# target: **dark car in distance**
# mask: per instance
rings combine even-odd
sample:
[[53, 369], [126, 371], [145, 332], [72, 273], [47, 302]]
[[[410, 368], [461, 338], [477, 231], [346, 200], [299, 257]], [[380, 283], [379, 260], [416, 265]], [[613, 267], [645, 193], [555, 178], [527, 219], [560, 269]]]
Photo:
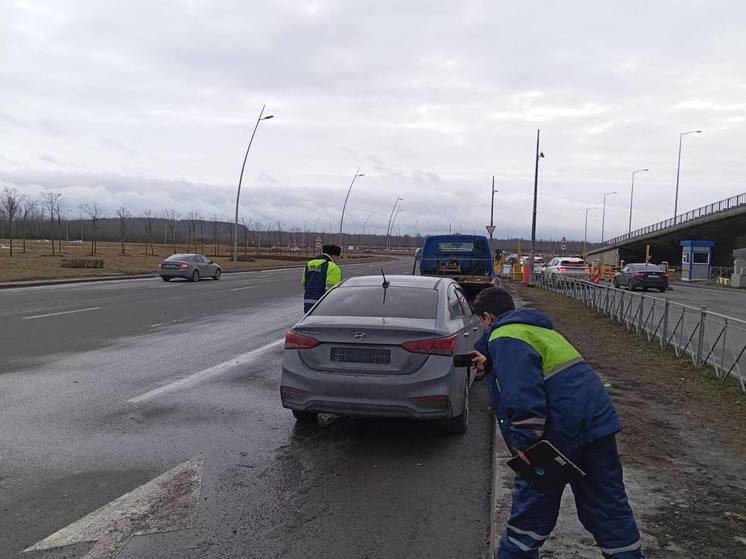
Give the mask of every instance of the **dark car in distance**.
[[631, 291], [638, 289], [646, 290], [650, 288], [665, 292], [669, 284], [669, 278], [667, 273], [657, 265], [649, 263], [632, 263], [624, 266], [620, 271], [615, 274], [613, 281], [615, 288], [626, 287]]
[[220, 266], [205, 256], [197, 254], [174, 254], [162, 261], [158, 266], [159, 274], [163, 281], [169, 281], [173, 278], [181, 278], [196, 282], [205, 277], [210, 277], [216, 280], [219, 280], [222, 272]]

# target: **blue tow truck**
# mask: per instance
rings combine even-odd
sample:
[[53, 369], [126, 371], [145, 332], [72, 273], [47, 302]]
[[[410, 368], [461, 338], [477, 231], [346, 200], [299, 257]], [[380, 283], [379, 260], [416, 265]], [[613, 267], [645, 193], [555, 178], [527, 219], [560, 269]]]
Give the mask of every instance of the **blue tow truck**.
[[481, 290], [494, 285], [495, 276], [493, 260], [488, 238], [484, 236], [474, 235], [440, 235], [426, 236], [422, 248], [417, 250], [412, 273], [416, 275], [418, 266], [420, 275], [450, 277], [460, 284], [467, 298], [471, 302]]

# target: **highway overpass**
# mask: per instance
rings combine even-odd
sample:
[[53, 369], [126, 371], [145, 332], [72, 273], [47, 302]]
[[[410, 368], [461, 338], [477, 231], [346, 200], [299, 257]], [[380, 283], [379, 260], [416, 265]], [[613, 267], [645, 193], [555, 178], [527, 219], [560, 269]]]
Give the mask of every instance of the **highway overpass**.
[[746, 247], [746, 192], [742, 194], [704, 206], [658, 223], [644, 227], [593, 246], [588, 252], [589, 261], [598, 260], [605, 264], [616, 265], [621, 261], [628, 262], [644, 262], [646, 248], [649, 244], [653, 262], [667, 261], [678, 267], [681, 262], [681, 252], [680, 240], [709, 240], [715, 242], [711, 262], [713, 266], [733, 267], [733, 249]]

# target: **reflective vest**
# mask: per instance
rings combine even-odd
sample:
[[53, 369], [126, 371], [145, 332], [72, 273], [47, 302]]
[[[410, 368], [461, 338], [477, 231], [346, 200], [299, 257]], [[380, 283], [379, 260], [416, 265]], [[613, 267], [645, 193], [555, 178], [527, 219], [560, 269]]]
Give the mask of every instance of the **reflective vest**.
[[603, 384], [593, 369], [564, 337], [553, 329], [552, 321], [536, 309], [522, 308], [502, 314], [491, 326], [487, 350], [494, 366], [490, 378], [499, 426], [509, 447], [523, 450], [544, 437], [565, 452], [570, 452], [597, 439], [618, 432], [622, 427]]
[[323, 254], [309, 261], [302, 275], [301, 284], [305, 288], [304, 299], [305, 304], [315, 304], [324, 294], [329, 289], [338, 284], [341, 280], [341, 269], [328, 255]]

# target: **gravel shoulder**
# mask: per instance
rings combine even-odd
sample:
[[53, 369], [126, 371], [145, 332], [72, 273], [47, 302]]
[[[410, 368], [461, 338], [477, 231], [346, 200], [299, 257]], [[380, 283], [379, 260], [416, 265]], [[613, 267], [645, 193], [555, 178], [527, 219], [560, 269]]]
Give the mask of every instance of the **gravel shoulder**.
[[[720, 383], [710, 369], [694, 369], [689, 361], [659, 350], [657, 345], [596, 314], [579, 303], [561, 295], [511, 284], [510, 289], [528, 305], [538, 308], [550, 316], [558, 330], [592, 363], [607, 385], [625, 427], [619, 438], [620, 451], [625, 468], [625, 481], [642, 534], [644, 547], [650, 559], [669, 558], [715, 559], [746, 557], [746, 471], [743, 466], [746, 455], [746, 397], [735, 384]], [[543, 549], [543, 557], [574, 559], [599, 556], [591, 536], [584, 531], [575, 517], [571, 494], [568, 489], [558, 527]], [[499, 468], [497, 472], [501, 489], [496, 508], [498, 533], [502, 530], [510, 501], [511, 475]]]

